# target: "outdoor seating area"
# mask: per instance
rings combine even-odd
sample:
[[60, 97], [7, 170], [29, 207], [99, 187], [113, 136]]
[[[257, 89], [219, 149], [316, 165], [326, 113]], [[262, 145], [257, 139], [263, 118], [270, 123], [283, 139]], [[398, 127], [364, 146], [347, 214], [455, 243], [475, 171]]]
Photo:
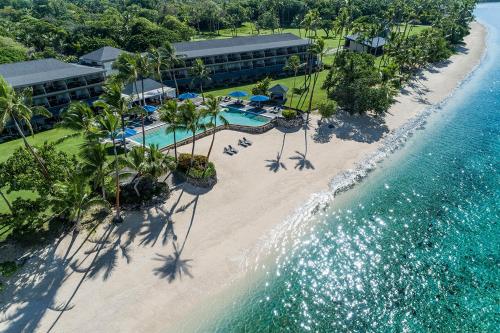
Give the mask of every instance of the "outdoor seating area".
[[[225, 147], [224, 146], [223, 153], [227, 155], [232, 156], [239, 153], [240, 152], [231, 145], [229, 145]], [[247, 148], [251, 146], [252, 144], [252, 142], [245, 137], [242, 138], [238, 140], [238, 145], [242, 147], [243, 148]]]

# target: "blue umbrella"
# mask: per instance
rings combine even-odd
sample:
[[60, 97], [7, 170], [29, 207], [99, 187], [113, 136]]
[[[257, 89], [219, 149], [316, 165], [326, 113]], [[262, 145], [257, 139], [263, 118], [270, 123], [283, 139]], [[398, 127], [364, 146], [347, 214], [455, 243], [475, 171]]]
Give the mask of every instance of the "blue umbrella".
[[135, 129], [131, 128], [126, 128], [124, 132], [118, 132], [120, 133], [115, 132], [116, 135], [117, 133], [117, 138], [118, 140], [122, 140], [126, 138], [131, 137], [137, 134], [137, 132]]
[[253, 96], [249, 99], [253, 102], [265, 102], [270, 100], [271, 99], [267, 96], [261, 95], [256, 95], [254, 96]]
[[228, 94], [228, 95], [235, 98], [240, 98], [248, 96], [248, 93], [244, 91], [234, 91]]
[[178, 99], [183, 100], [189, 99], [193, 99], [199, 96], [197, 95], [199, 94], [193, 93], [187, 92], [189, 93], [184, 93], [179, 95], [178, 98]]
[[125, 135], [125, 137], [129, 137], [133, 136], [137, 134], [137, 131], [135, 129], [131, 128], [126, 128], [124, 133]]
[[147, 111], [149, 113], [154, 113], [157, 109], [157, 107], [152, 105], [146, 105], [142, 107], [144, 108], [143, 109]]

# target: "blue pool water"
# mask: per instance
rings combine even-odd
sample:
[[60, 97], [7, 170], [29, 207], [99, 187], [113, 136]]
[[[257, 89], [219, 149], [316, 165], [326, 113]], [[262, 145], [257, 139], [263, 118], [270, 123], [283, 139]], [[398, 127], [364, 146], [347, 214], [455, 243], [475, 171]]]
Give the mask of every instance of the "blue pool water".
[[499, 332], [500, 322], [500, 56], [500, 3], [480, 5], [476, 16], [489, 26], [488, 52], [481, 66], [444, 106], [431, 115], [424, 130], [416, 131], [404, 147], [384, 161], [361, 184], [331, 200], [327, 194], [318, 197], [324, 202], [320, 209], [307, 211], [309, 205], [305, 205], [303, 217], [284, 225], [288, 232], [274, 246], [269, 257], [252, 276], [260, 276], [241, 286], [216, 310], [192, 330], [207, 332]]
[[[226, 110], [221, 112], [223, 117], [231, 124], [255, 127], [264, 125], [270, 122], [270, 118], [250, 113], [240, 111], [234, 108], [227, 108]], [[150, 145], [152, 144], [157, 145], [161, 148], [168, 146], [174, 143], [174, 137], [173, 133], [166, 133], [166, 129], [168, 125], [163, 125], [146, 132], [146, 145]], [[192, 136], [191, 132], [180, 130], [176, 130], [176, 139], [178, 142]], [[142, 133], [130, 138], [138, 143], [142, 143]], [[206, 117], [201, 120], [201, 123], [206, 124], [210, 122], [210, 117]], [[202, 133], [201, 129], [196, 133]]]

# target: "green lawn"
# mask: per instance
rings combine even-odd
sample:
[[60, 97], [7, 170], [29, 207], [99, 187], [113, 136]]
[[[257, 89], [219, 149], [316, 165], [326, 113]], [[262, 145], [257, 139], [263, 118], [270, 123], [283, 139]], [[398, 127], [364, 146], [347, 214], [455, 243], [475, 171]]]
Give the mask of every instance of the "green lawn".
[[[59, 128], [55, 128], [50, 130], [38, 133], [28, 138], [28, 142], [33, 145], [43, 145], [44, 142], [54, 142], [66, 136], [74, 134], [76, 132], [68, 129]], [[4, 162], [17, 148], [24, 145], [22, 139], [17, 139], [11, 141], [0, 144], [0, 162]], [[65, 152], [69, 154], [76, 154], [77, 150], [75, 148], [83, 143], [83, 139], [80, 135], [76, 137], [72, 137], [58, 144], [57, 147], [60, 150]]]
[[[60, 128], [57, 128], [38, 133], [28, 138], [28, 141], [33, 145], [41, 145], [45, 142], [54, 142], [64, 137], [75, 133], [75, 131]], [[77, 153], [79, 146], [83, 143], [83, 139], [80, 135], [75, 137], [72, 137], [58, 144], [57, 145], [57, 149], [73, 155]], [[21, 138], [0, 144], [0, 162], [3, 162], [9, 158], [17, 148], [23, 146], [23, 142]], [[37, 194], [30, 191], [21, 191], [17, 192], [13, 192], [6, 194], [7, 198], [11, 201], [19, 197], [28, 198], [34, 198]], [[5, 213], [8, 209], [4, 201], [0, 199], [0, 213]], [[0, 242], [6, 234], [0, 236]]]
[[[326, 91], [320, 88], [326, 78], [328, 71], [324, 71], [319, 74], [318, 80], [313, 98], [313, 102], [312, 104], [313, 108], [317, 106], [320, 101], [326, 99]], [[217, 96], [227, 96], [231, 92], [237, 90], [241, 90], [246, 92], [251, 96], [251, 90], [254, 84], [245, 84], [247, 85], [236, 86], [220, 89], [211, 90], [206, 94], [211, 94]], [[301, 87], [304, 81], [304, 76], [299, 76], [295, 79], [292, 77], [273, 80], [271, 83], [271, 87], [276, 84], [280, 83], [290, 88], [288, 98], [290, 101], [291, 93], [291, 89], [293, 86], [294, 79], [296, 82], [296, 87]], [[298, 99], [297, 95], [294, 98], [294, 103], [293, 107], [301, 107], [297, 105]], [[305, 106], [301, 109], [305, 109], [308, 107]]]

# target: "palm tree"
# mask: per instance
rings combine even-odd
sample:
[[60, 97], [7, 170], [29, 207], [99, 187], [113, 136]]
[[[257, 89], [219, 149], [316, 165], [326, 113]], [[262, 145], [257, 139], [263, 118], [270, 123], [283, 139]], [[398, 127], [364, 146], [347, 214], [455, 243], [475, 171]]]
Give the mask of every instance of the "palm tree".
[[51, 113], [44, 108], [40, 107], [31, 107], [31, 95], [29, 91], [24, 91], [18, 94], [7, 82], [1, 75], [0, 77], [0, 132], [3, 132], [8, 123], [12, 121], [13, 122], [25, 145], [37, 162], [41, 171], [45, 177], [50, 178], [49, 173], [45, 164], [35, 151], [33, 147], [29, 144], [23, 131], [20, 126], [20, 122], [25, 124], [32, 135], [34, 135], [33, 129], [31, 123], [32, 116], [39, 115], [47, 117], [51, 117]]
[[203, 82], [205, 81], [209, 81], [210, 79], [210, 70], [209, 68], [205, 66], [204, 62], [200, 59], [196, 59], [191, 70], [191, 75], [193, 76], [194, 80], [198, 80], [201, 94], [202, 96], [203, 102], [204, 104], [205, 100], [203, 89]]
[[156, 179], [163, 175], [167, 172], [175, 169], [176, 163], [172, 161], [172, 157], [163, 154], [157, 145], [150, 145], [145, 157], [143, 171], [147, 174], [151, 176]]
[[176, 100], [169, 100], [166, 104], [162, 105], [160, 109], [158, 110], [159, 114], [159, 119], [164, 122], [165, 122], [169, 125], [166, 129], [166, 133], [172, 133], [174, 141], [174, 151], [175, 161], [177, 162], [178, 157], [177, 154], [177, 145], [176, 132], [179, 128], [180, 117], [179, 112], [179, 106]]
[[[340, 40], [342, 40], [344, 36], [342, 35], [349, 33], [351, 26], [352, 17], [350, 8], [348, 7], [343, 7], [339, 12], [339, 13], [335, 20], [334, 24], [335, 28], [335, 32], [340, 38]], [[339, 52], [340, 48], [342, 44], [340, 41], [337, 46], [336, 57]]]
[[54, 184], [54, 193], [53, 200], [54, 206], [59, 210], [59, 214], [63, 214], [72, 222], [76, 225], [80, 222], [84, 210], [94, 206], [108, 207], [109, 203], [100, 197], [92, 195], [92, 192], [88, 185], [88, 179], [78, 171], [69, 175], [69, 179], [65, 181], [59, 181]]
[[195, 104], [189, 100], [180, 106], [181, 121], [178, 128], [188, 131], [192, 133], [192, 148], [190, 165], [193, 166], [194, 159], [195, 143], [195, 138], [197, 130], [202, 130], [206, 129], [206, 126], [200, 122], [203, 116], [201, 112], [197, 109]]
[[215, 139], [216, 129], [218, 125], [217, 120], [221, 121], [221, 124], [225, 126], [229, 123], [227, 119], [223, 116], [221, 107], [220, 106], [221, 101], [221, 97], [216, 97], [209, 95], [205, 104], [206, 109], [204, 111], [205, 115], [208, 115], [211, 119], [209, 125], [209, 127], [213, 128], [213, 132], [212, 139], [209, 150], [207, 154], [207, 160], [209, 160], [214, 143]]
[[139, 79], [140, 73], [139, 75], [138, 61], [141, 56], [140, 54], [136, 55], [128, 53], [122, 53], [115, 61], [112, 66], [112, 68], [118, 71], [117, 78], [127, 83], [132, 84], [134, 90], [140, 105], [142, 103], [137, 86], [137, 82]]
[[175, 67], [179, 65], [183, 65], [184, 61], [181, 59], [177, 57], [177, 54], [174, 46], [168, 42], [166, 42], [161, 49], [162, 53], [162, 55], [165, 61], [166, 67], [169, 71], [169, 74], [175, 85], [177, 96], [179, 93], [179, 89], [175, 73]]
[[[11, 214], [14, 215], [14, 211], [12, 206], [10, 202], [2, 189], [3, 189], [5, 185], [5, 181], [4, 179], [0, 179], [0, 195], [7, 206]], [[3, 164], [0, 164], [0, 168], [3, 168]], [[0, 171], [0, 174], [6, 174], [2, 171]]]
[[320, 18], [319, 14], [317, 10], [309, 10], [304, 17], [303, 21], [301, 23], [302, 26], [304, 26], [306, 36], [307, 38], [308, 32], [314, 31], [314, 37], [317, 37], [317, 29], [320, 22]]
[[87, 142], [82, 148], [79, 154], [82, 160], [82, 173], [90, 178], [93, 184], [93, 190], [97, 190], [100, 189], [102, 194], [102, 198], [106, 199], [105, 181], [107, 176], [110, 172], [111, 165], [108, 162], [107, 156], [108, 156], [105, 145], [95, 141], [93, 142]]
[[147, 105], [146, 104], [144, 86], [144, 80], [150, 76], [152, 71], [152, 67], [148, 57], [144, 56], [140, 54], [136, 54], [136, 68], [141, 82], [142, 100], [143, 106]]
[[134, 147], [131, 151], [126, 162], [129, 168], [135, 171], [135, 175], [131, 181], [133, 185], [138, 197], [140, 197], [140, 193], [137, 186], [142, 178], [147, 175], [151, 176], [156, 180], [167, 172], [175, 169], [176, 163], [172, 161], [172, 158], [162, 153], [157, 145], [151, 145], [147, 150], [142, 147]]
[[117, 150], [117, 146], [116, 141], [119, 136], [120, 121], [118, 116], [117, 116], [109, 109], [112, 109], [108, 106], [103, 108], [103, 113], [97, 117], [97, 121], [104, 136], [111, 138], [112, 142], [115, 160], [114, 162], [116, 183], [116, 201], [115, 205], [116, 209], [116, 214], [114, 218], [114, 222], [122, 222], [123, 220], [120, 214], [120, 191], [119, 168], [119, 160]]
[[312, 103], [316, 85], [318, 80], [319, 74], [322, 70], [323, 63], [323, 59], [325, 52], [325, 43], [324, 39], [320, 38], [315, 41], [311, 47], [309, 52], [314, 55], [319, 57], [320, 59], [319, 64], [320, 68], [318, 68], [314, 75], [314, 78], [311, 92], [310, 92], [308, 109], [307, 118], [307, 122], [308, 122], [312, 107]]
[[[122, 132], [125, 133], [125, 116], [133, 111], [130, 107], [131, 103], [131, 99], [123, 96], [122, 92], [123, 90], [123, 84], [118, 80], [108, 82], [103, 88], [105, 93], [101, 97], [102, 101], [109, 105], [113, 107], [113, 112], [117, 113], [120, 116]], [[126, 152], [125, 145], [125, 140], [122, 140], [123, 146], [124, 151]], [[144, 122], [142, 122], [142, 131], [144, 134]], [[101, 102], [97, 102], [93, 105], [99, 106]], [[144, 145], [144, 139], [143, 142]]]
[[95, 134], [95, 115], [92, 109], [87, 103], [83, 102], [72, 102], [68, 108], [63, 112], [61, 116], [62, 120], [59, 125], [59, 126], [70, 129], [80, 132], [83, 131], [85, 137], [90, 138]]
[[159, 48], [150, 50], [147, 55], [150, 65], [156, 79], [160, 82], [161, 86], [162, 96], [159, 103], [163, 104], [163, 99], [165, 94], [164, 87], [162, 72], [167, 65], [167, 61], [164, 57], [164, 53], [163, 48]]
[[299, 56], [295, 55], [294, 55], [289, 58], [288, 59], [285, 67], [284, 68], [285, 70], [290, 71], [294, 73], [294, 77], [293, 84], [292, 93], [290, 101], [290, 107], [293, 107], [293, 100], [296, 88], [296, 78], [298, 74], [298, 71], [302, 68], [304, 64], [301, 63], [300, 60]]

